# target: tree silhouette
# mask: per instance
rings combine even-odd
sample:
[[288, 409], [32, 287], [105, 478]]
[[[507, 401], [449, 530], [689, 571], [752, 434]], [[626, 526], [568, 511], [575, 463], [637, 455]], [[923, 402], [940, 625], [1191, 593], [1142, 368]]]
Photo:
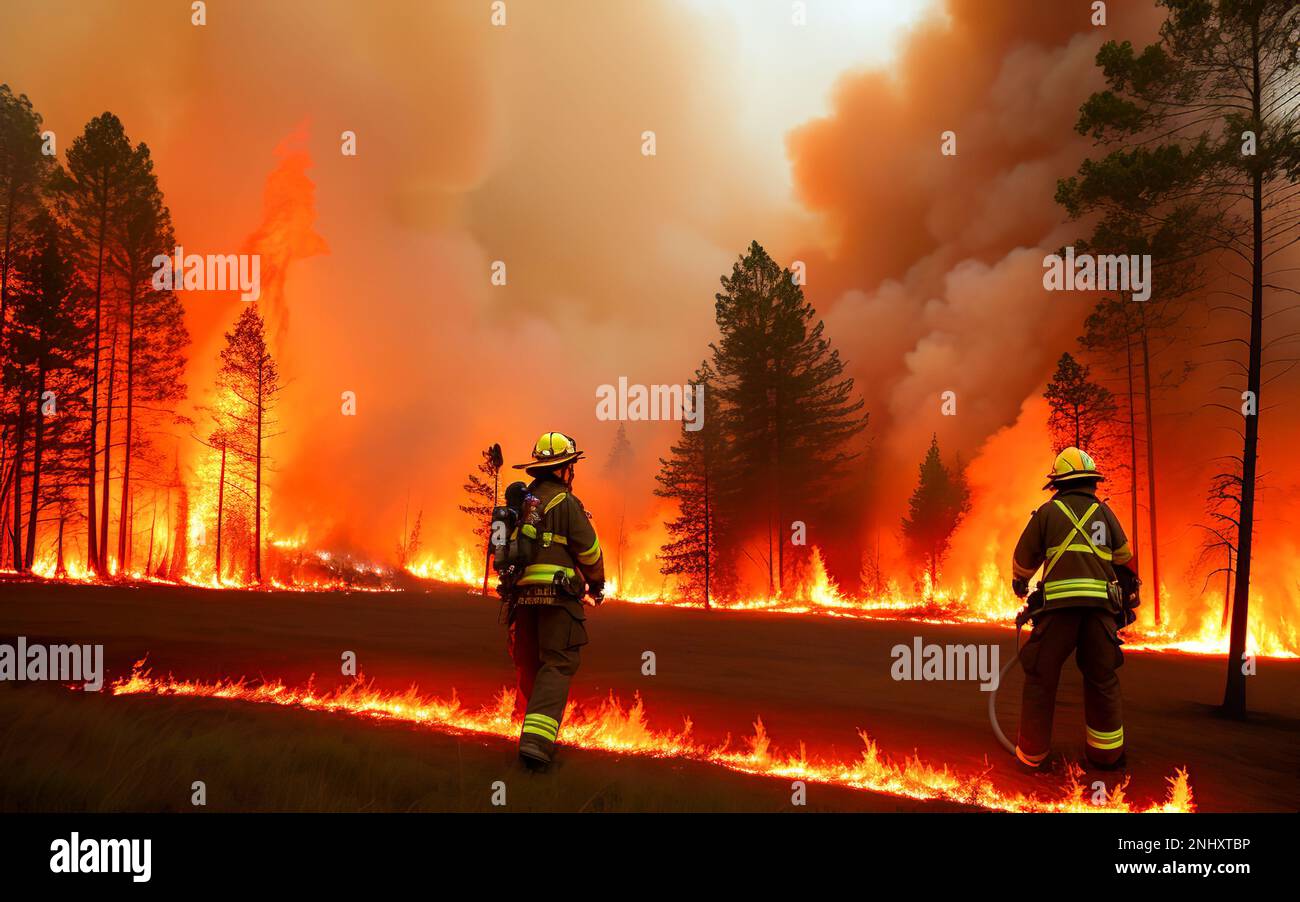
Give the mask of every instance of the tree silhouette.
[[685, 597], [700, 599], [705, 608], [710, 607], [717, 552], [715, 522], [718, 473], [723, 457], [721, 444], [724, 440], [716, 414], [717, 403], [713, 388], [714, 372], [706, 360], [696, 371], [691, 385], [704, 387], [704, 408], [703, 429], [687, 430], [684, 423], [678, 442], [672, 446], [669, 458], [660, 458], [655, 495], [676, 502], [676, 516], [665, 523], [670, 539], [659, 551], [660, 571], [666, 575], [682, 577]]
[[1101, 446], [1111, 441], [1116, 408], [1113, 395], [1109, 390], [1090, 379], [1089, 367], [1080, 364], [1070, 353], [1064, 353], [1059, 360], [1057, 368], [1044, 393], [1050, 409], [1048, 424], [1053, 438], [1053, 451], [1058, 452], [1069, 446], [1081, 448], [1092, 454], [1100, 454]]
[[164, 204], [147, 147], [141, 143], [134, 151], [128, 193], [120, 211], [120, 224], [110, 251], [110, 266], [126, 294], [123, 305], [126, 339], [125, 435], [122, 462], [117, 560], [119, 572], [129, 572], [132, 546], [128, 539], [133, 522], [128, 513], [138, 411], [142, 408], [156, 418], [185, 395], [183, 349], [189, 342], [181, 305], [172, 291], [153, 288], [153, 260], [159, 255], [172, 253], [175, 243], [169, 213]]
[[229, 435], [239, 456], [250, 467], [252, 479], [252, 573], [255, 582], [261, 583], [263, 469], [268, 458], [264, 443], [279, 433], [272, 432], [277, 422], [273, 416], [281, 388], [277, 365], [267, 347], [264, 322], [254, 305], [244, 309], [231, 332], [226, 333], [226, 346], [220, 351], [219, 388], [229, 400], [227, 415], [234, 428]]
[[[4, 346], [10, 315], [10, 299], [17, 255], [25, 240], [33, 219], [41, 209], [43, 191], [51, 169], [51, 160], [42, 153], [41, 118], [25, 95], [15, 95], [7, 84], [0, 84], [0, 347]], [[2, 539], [13, 536], [9, 525], [11, 513], [10, 493], [17, 490], [14, 484], [18, 476], [11, 447], [16, 412], [12, 406], [14, 399], [6, 393], [0, 395], [0, 404], [7, 413], [0, 428], [0, 563], [13, 546]], [[14, 561], [15, 569], [21, 569], [20, 562]]]
[[490, 540], [492, 513], [499, 500], [499, 477], [504, 461], [500, 445], [494, 444], [481, 452], [482, 459], [475, 471], [469, 474], [463, 488], [469, 499], [467, 503], [458, 505], [459, 510], [471, 516], [474, 522], [473, 534], [483, 540], [485, 552], [483, 593], [486, 597], [492, 551]]
[[[71, 230], [73, 254], [83, 279], [91, 287], [94, 309], [93, 324], [90, 420], [87, 460], [87, 551], [89, 566], [97, 573], [107, 573], [107, 492], [102, 499], [102, 511], [96, 510], [96, 470], [100, 447], [99, 436], [101, 401], [105, 401], [103, 451], [105, 480], [111, 468], [112, 399], [117, 330], [116, 304], [108, 283], [113, 243], [121, 228], [121, 213], [128, 199], [136, 157], [119, 119], [109, 112], [90, 120], [83, 133], [75, 139], [66, 154], [67, 169], [56, 170], [51, 183], [60, 214]], [[106, 397], [101, 399], [101, 385], [105, 376], [103, 361], [105, 330], [112, 323]]]
[[[86, 293], [65, 253], [64, 236], [57, 222], [44, 211], [33, 220], [31, 234], [15, 257], [20, 278], [11, 290], [9, 327], [0, 346], [5, 391], [12, 402], [4, 422], [13, 427], [12, 483], [13, 489], [12, 558], [15, 569], [29, 572], [35, 560], [39, 512], [45, 506], [65, 501], [68, 487], [66, 470], [77, 458], [75, 443], [82, 439], [78, 419], [85, 388], [83, 364], [88, 351], [88, 335], [81, 314]], [[24, 476], [30, 478], [25, 542], [23, 524]], [[42, 486], [53, 461], [55, 482]], [[28, 438], [32, 441], [30, 459], [26, 458]]]
[[932, 585], [937, 585], [941, 565], [949, 550], [952, 534], [970, 508], [969, 491], [961, 474], [950, 470], [943, 464], [936, 436], [935, 435], [920, 466], [918, 483], [909, 501], [909, 512], [902, 522], [904, 536], [916, 559], [924, 564]]
[[789, 269], [780, 268], [756, 241], [721, 280], [723, 291], [715, 295], [715, 310], [720, 339], [711, 345], [720, 419], [732, 456], [729, 467], [719, 472], [717, 524], [723, 544], [739, 546], [758, 529], [767, 533], [768, 593], [780, 592], [784, 578], [788, 518], [811, 520], [825, 505], [845, 463], [857, 456], [849, 442], [865, 428], [867, 417], [837, 351], [832, 349], [822, 323]]

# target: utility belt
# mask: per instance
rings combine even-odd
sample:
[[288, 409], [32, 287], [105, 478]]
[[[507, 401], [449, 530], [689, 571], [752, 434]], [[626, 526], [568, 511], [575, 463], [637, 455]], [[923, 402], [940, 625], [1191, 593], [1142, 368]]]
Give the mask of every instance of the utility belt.
[[[553, 604], [561, 600], [581, 600], [586, 588], [585, 580], [574, 569], [557, 567], [552, 575], [550, 583], [528, 582], [516, 586], [513, 591], [513, 601], [517, 604]], [[522, 580], [529, 580], [529, 575], [526, 570]]]
[[[1047, 612], [1069, 607], [1091, 606], [1103, 609], [1115, 617], [1121, 628], [1131, 621], [1125, 619], [1127, 610], [1137, 606], [1135, 590], [1131, 600], [1129, 591], [1124, 588], [1118, 580], [1088, 580], [1088, 585], [1073, 587], [1066, 581], [1049, 581], [1046, 585], [1042, 582], [1037, 583], [1034, 589], [1026, 598], [1024, 608], [1015, 616], [1018, 628], [1027, 622], [1037, 623], [1037, 618]], [[1077, 604], [1080, 599], [1095, 599], [1105, 604]], [[1104, 596], [1097, 591], [1104, 584]]]
[[561, 597], [554, 586], [530, 586], [515, 590], [512, 600], [514, 604], [525, 605], [545, 605], [556, 604]]

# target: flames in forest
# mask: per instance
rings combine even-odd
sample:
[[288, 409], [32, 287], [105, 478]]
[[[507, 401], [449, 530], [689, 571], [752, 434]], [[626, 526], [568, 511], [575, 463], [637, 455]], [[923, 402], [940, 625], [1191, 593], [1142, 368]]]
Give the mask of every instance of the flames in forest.
[[[985, 774], [962, 774], [921, 760], [917, 755], [896, 760], [886, 755], [864, 730], [858, 732], [864, 747], [856, 759], [835, 760], [812, 757], [801, 742], [797, 752], [779, 752], [759, 717], [753, 724], [753, 734], [734, 747], [730, 739], [714, 747], [693, 737], [692, 722], [686, 717], [680, 730], [652, 729], [639, 694], [629, 706], [612, 696], [589, 708], [569, 702], [560, 738], [564, 744], [578, 748], [648, 757], [696, 761], [751, 775], [812, 782], [924, 801], [941, 801], [1005, 812], [1191, 812], [1196, 809], [1187, 770], [1179, 769], [1169, 778], [1164, 799], [1140, 802], [1129, 799], [1127, 779], [1102, 803], [1094, 803], [1074, 770], [1055, 799], [999, 790]], [[142, 662], [111, 686], [113, 696], [137, 695], [217, 699], [283, 706], [405, 724], [447, 732], [514, 738], [519, 732], [514, 693], [503, 688], [492, 705], [476, 710], [464, 706], [453, 689], [449, 700], [426, 696], [415, 685], [404, 692], [382, 692], [361, 678], [337, 690], [319, 690], [310, 682], [298, 688], [276, 681], [251, 683], [244, 679], [204, 682], [155, 677]]]
[[[962, 581], [955, 589], [932, 585], [924, 573], [919, 579], [920, 591], [909, 591], [892, 582], [877, 594], [857, 595], [843, 592], [828, 575], [819, 551], [814, 548], [808, 575], [785, 595], [712, 600], [711, 609], [723, 612], [749, 612], [864, 620], [896, 620], [940, 624], [998, 624], [1010, 628], [1021, 604], [1007, 588], [998, 568], [990, 561], [973, 584]], [[400, 591], [421, 587], [421, 583], [457, 585], [481, 592], [484, 579], [483, 564], [476, 553], [465, 547], [446, 560], [424, 555], [403, 570], [306, 550], [303, 540], [271, 540], [272, 556], [296, 575], [288, 579], [271, 579], [261, 586], [235, 580], [218, 583], [212, 573], [186, 576], [184, 584], [208, 588], [292, 591]], [[1184, 627], [1154, 623], [1149, 608], [1142, 608], [1138, 622], [1124, 631], [1125, 648], [1130, 651], [1225, 655], [1229, 632], [1219, 617], [1208, 611]], [[1254, 606], [1247, 650], [1260, 657], [1300, 658], [1300, 635], [1284, 618], [1271, 625], [1259, 611], [1268, 611], [1266, 602]], [[675, 596], [669, 591], [647, 591], [632, 580], [626, 588], [610, 582], [608, 596], [614, 603], [699, 608], [701, 604]], [[71, 561], [63, 581], [94, 582], [95, 576]], [[55, 579], [55, 560], [48, 556], [38, 561], [33, 572], [42, 578]], [[169, 581], [138, 571], [129, 575], [132, 580], [165, 584]], [[495, 584], [495, 577], [489, 574], [489, 592]]]
[[[945, 623], [1010, 623], [1019, 603], [1006, 588], [1007, 530], [1017, 530], [1039, 498], [1034, 476], [1045, 468], [1046, 443], [1016, 427], [998, 439], [1024, 398], [1037, 396], [1049, 356], [1073, 341], [1075, 323], [1022, 290], [1042, 277], [1032, 247], [1056, 247], [1061, 218], [1048, 184], [1018, 178], [1023, 172], [1066, 172], [1073, 119], [1094, 48], [1052, 17], [988, 17], [973, 4], [953, 4], [949, 23], [931, 23], [906, 53], [897, 79], [882, 80], [870, 70], [847, 78], [836, 94], [831, 115], [811, 122], [790, 137], [790, 156], [797, 193], [804, 206], [842, 223], [846, 248], [872, 247], [872, 254], [846, 253], [838, 262], [816, 252], [815, 300], [861, 387], [884, 393], [868, 399], [876, 441], [892, 455], [912, 455], [911, 440], [935, 427], [932, 420], [909, 414], [952, 372], [976, 380], [958, 387], [989, 402], [940, 428], [960, 428], [955, 446], [974, 456], [967, 471], [979, 495], [964, 533], [975, 537], [935, 583], [901, 562], [885, 568], [893, 576], [859, 589], [829, 576], [826, 560], [841, 564], [829, 539], [804, 572], [770, 595], [747, 585], [737, 597], [712, 599], [717, 610], [863, 619], [898, 619]], [[384, 591], [418, 584], [419, 579], [478, 588], [484, 583], [482, 555], [469, 544], [467, 523], [453, 510], [459, 482], [446, 459], [474, 461], [466, 446], [485, 437], [521, 442], [519, 421], [528, 399], [486, 406], [470, 393], [431, 394], [430, 385], [462, 381], [490, 340], [500, 359], [516, 359], [555, 329], [578, 329], [588, 339], [590, 365], [557, 375], [543, 411], [526, 411], [567, 422], [586, 402], [590, 377], [611, 364], [646, 363], [601, 329], [579, 329], [578, 320], [545, 318], [547, 296], [517, 295], [509, 308], [509, 330], [480, 310], [482, 257], [500, 236], [481, 223], [514, 220], [489, 206], [479, 213], [480, 226], [421, 243], [404, 233], [413, 220], [453, 223], [452, 207], [471, 203], [480, 179], [499, 174], [490, 164], [469, 165], [475, 154], [449, 154], [448, 173], [396, 167], [402, 179], [378, 180], [372, 208], [347, 195], [334, 146], [320, 156], [321, 181], [336, 212], [318, 231], [315, 174], [305, 125], [276, 147], [277, 161], [262, 186], [260, 220], [236, 211], [227, 222], [203, 204], [178, 205], [175, 212], [190, 244], [200, 212], [222, 225], [203, 237], [262, 257], [265, 283], [260, 306], [274, 350], [300, 393], [285, 408], [283, 433], [271, 443], [276, 473], [262, 486], [264, 578], [260, 589]], [[106, 579], [169, 582], [216, 588], [252, 588], [247, 565], [253, 512], [246, 493], [248, 476], [229, 460], [222, 479], [221, 452], [211, 445], [211, 416], [189, 410], [196, 435], [176, 434], [179, 452], [161, 444], [162, 461], [122, 505], [120, 488], [106, 509], [114, 516], [126, 511], [129, 565], [123, 570], [109, 550]], [[984, 142], [988, 170], [1006, 177], [973, 178], [954, 167], [939, 178], [891, 156], [933, 144], [929, 120], [916, 115], [956, 89], [984, 90], [967, 114], [983, 119], [991, 106], [1008, 122], [1023, 122], [1043, 148], [1043, 159], [1029, 155], [1019, 130], [1002, 142]], [[1161, 593], [1165, 615], [1158, 624], [1148, 601], [1129, 635], [1127, 648], [1224, 655], [1227, 630], [1214, 598], [1194, 590], [1201, 574], [1185, 579], [1182, 559], [1161, 565], [1171, 585]], [[1297, 581], [1289, 568], [1295, 547], [1275, 534], [1258, 540], [1251, 590], [1249, 649], [1259, 654], [1290, 657], [1300, 653], [1296, 619]], [[185, 377], [198, 403], [222, 416], [223, 397], [202, 395], [212, 385], [221, 336], [240, 306], [186, 296], [186, 318], [196, 339]], [[335, 362], [362, 336], [370, 356], [351, 370], [373, 381], [363, 403], [391, 395], [390, 417], [368, 442], [357, 440], [336, 414]], [[663, 535], [636, 535], [621, 585], [611, 587], [614, 599], [639, 604], [698, 606], [660, 576], [656, 558]], [[432, 552], [399, 569], [387, 561], [395, 509], [412, 484], [428, 496]], [[54, 552], [54, 525], [46, 524], [32, 572], [46, 578], [89, 581], [75, 522], [61, 562]], [[429, 266], [430, 281], [440, 286], [436, 330], [426, 331], [427, 298], [373, 265], [392, 256], [419, 258]], [[991, 47], [1006, 56], [1006, 84], [1036, 84], [1049, 92], [1038, 115], [1024, 115], [1018, 94], [980, 81], [1000, 68], [951, 64], [951, 59], [988, 53]], [[590, 221], [601, 221], [604, 207], [572, 214], [580, 232], [560, 230], [548, 201], [546, 227], [511, 242], [546, 249], [576, 233], [590, 238]], [[1187, 530], [1201, 512], [1194, 494], [1165, 488], [1165, 522]], [[948, 272], [942, 292], [930, 274], [931, 223], [947, 220], [979, 226], [960, 230], [936, 257], [935, 272]], [[204, 169], [178, 164], [191, 156], [159, 157], [167, 188], [214, 179]], [[383, 303], [386, 332], [351, 314], [357, 285]], [[333, 247], [335, 269], [307, 285], [292, 283], [298, 261], [326, 256]], [[447, 214], [415, 216], [404, 205], [414, 195], [444, 195]], [[1161, 447], [1173, 448], [1191, 428], [1204, 433], [1202, 421], [1168, 419]], [[632, 309], [601, 299], [628, 330], [648, 329]], [[705, 288], [691, 288], [665, 322], [709, 299]], [[879, 502], [880, 531], [897, 529], [895, 498]], [[905, 493], [911, 473], [892, 468], [876, 478]], [[611, 250], [584, 262], [623, 272], [627, 265]], [[1294, 488], [1283, 484], [1272, 522], [1283, 522]], [[665, 449], [660, 437], [637, 447], [647, 462]], [[999, 210], [993, 239], [985, 237], [987, 222], [970, 212]], [[746, 217], [738, 234], [770, 231], [772, 225]], [[416, 111], [427, 105], [398, 91], [389, 100]], [[844, 147], [887, 156], [867, 167]], [[903, 138], [883, 144], [877, 140], [881, 120]], [[843, 290], [866, 291], [885, 277], [903, 278], [861, 297]], [[1018, 474], [1030, 474], [1026, 491], [1005, 491]], [[711, 261], [688, 284], [711, 285]], [[394, 77], [393, 84], [429, 85], [441, 80]], [[407, 423], [418, 419], [457, 424], [453, 430]], [[223, 559], [219, 574], [214, 560], [219, 520]], [[920, 309], [913, 301], [941, 295], [944, 303]], [[919, 182], [898, 192], [900, 170]], [[643, 508], [636, 515], [662, 523], [661, 512]], [[948, 346], [959, 335], [970, 361]], [[1042, 421], [1042, 412], [1024, 408], [1021, 419]], [[524, 188], [539, 180], [529, 177], [503, 181]], [[676, 21], [665, 20], [665, 34], [680, 35]], [[428, 339], [437, 338], [440, 353], [428, 355]], [[444, 454], [448, 431], [454, 433], [452, 454]], [[676, 326], [665, 342], [689, 335]], [[575, 192], [598, 199], [616, 192]], [[681, 179], [684, 190], [696, 191], [697, 182]], [[458, 141], [454, 135], [438, 135], [438, 143]], [[432, 35], [462, 35], [448, 27]], [[781, 257], [806, 250], [786, 246]], [[120, 464], [114, 460], [112, 478], [117, 484]], [[1005, 322], [1019, 324], [1016, 329], [992, 328]], [[851, 520], [834, 526], [853, 533]], [[705, 334], [685, 340], [703, 346]], [[913, 265], [927, 278], [906, 274]], [[666, 346], [643, 340], [643, 349]], [[331, 432], [319, 428], [328, 416]], [[1268, 428], [1282, 429], [1280, 416]]]

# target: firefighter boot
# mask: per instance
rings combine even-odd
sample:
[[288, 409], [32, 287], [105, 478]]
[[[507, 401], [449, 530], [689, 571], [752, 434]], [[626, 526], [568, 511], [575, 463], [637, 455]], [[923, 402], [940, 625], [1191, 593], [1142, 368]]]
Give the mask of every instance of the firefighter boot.
[[526, 733], [521, 736], [519, 747], [519, 757], [524, 766], [533, 771], [544, 772], [550, 765], [552, 756], [538, 737]]

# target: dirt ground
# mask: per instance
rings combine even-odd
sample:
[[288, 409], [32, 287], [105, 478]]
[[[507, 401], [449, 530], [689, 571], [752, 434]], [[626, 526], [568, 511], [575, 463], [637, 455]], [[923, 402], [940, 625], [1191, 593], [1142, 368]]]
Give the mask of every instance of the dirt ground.
[[[1022, 775], [992, 738], [987, 719], [987, 697], [974, 682], [898, 682], [891, 678], [891, 648], [920, 636], [927, 643], [999, 642], [1004, 657], [1013, 653], [1013, 632], [993, 627], [839, 620], [763, 613], [721, 613], [614, 603], [588, 613], [589, 644], [573, 690], [578, 701], [641, 693], [651, 726], [674, 728], [689, 714], [697, 737], [714, 742], [751, 735], [754, 717], [761, 716], [776, 746], [793, 750], [802, 739], [812, 756], [857, 757], [863, 728], [893, 757], [911, 755], [967, 773], [989, 772], [996, 785], [1053, 795], [1060, 778]], [[103, 643], [109, 679], [128, 673], [132, 662], [147, 655], [153, 669], [187, 679], [262, 675], [295, 684], [313, 675], [323, 688], [340, 682], [340, 654], [353, 650], [366, 677], [394, 691], [416, 683], [425, 693], [446, 696], [454, 686], [466, 704], [485, 704], [512, 676], [495, 602], [450, 587], [426, 593], [252, 593], [164, 587], [93, 587], [0, 582], [0, 641]], [[475, 787], [510, 754], [505, 742], [457, 740], [339, 716], [188, 700], [86, 698], [49, 686], [0, 686], [0, 808], [77, 807], [78, 792], [32, 794], [16, 784], [72, 768], [75, 756], [108, 739], [113, 721], [131, 721], [136, 731], [174, 731], [177, 717], [202, 734], [213, 718], [237, 721], [240, 734], [279, 738], [267, 748], [287, 774], [294, 769], [284, 750], [320, 731], [349, 736], [349, 756], [457, 751], [458, 777], [413, 771], [354, 796], [335, 794], [329, 810], [382, 809], [478, 810], [477, 796], [465, 802], [466, 748]], [[1300, 660], [1262, 660], [1248, 687], [1252, 716], [1245, 722], [1224, 721], [1212, 712], [1222, 693], [1224, 660], [1199, 655], [1133, 652], [1122, 669], [1133, 800], [1163, 798], [1165, 777], [1186, 766], [1202, 811], [1295, 811], [1300, 807]], [[601, 754], [569, 750], [559, 779], [531, 796], [531, 810], [778, 810], [788, 806], [789, 787], [778, 781], [738, 776], [703, 765], [621, 759], [616, 769]], [[1078, 672], [1068, 664], [1058, 704], [1055, 745], [1067, 755], [1081, 757], [1083, 724]], [[824, 810], [916, 810], [915, 803], [817, 786], [809, 804]], [[310, 798], [258, 792], [257, 763], [240, 776], [239, 808], [313, 808]], [[92, 807], [168, 808], [134, 780]], [[59, 752], [66, 760], [31, 754], [41, 744], [16, 733], [16, 720], [25, 731], [76, 734]], [[1014, 736], [1021, 678], [1014, 670], [998, 697], [1004, 729]], [[656, 675], [641, 674], [645, 651], [656, 653]], [[336, 760], [332, 780], [348, 782]], [[410, 800], [408, 784], [424, 787]]]

